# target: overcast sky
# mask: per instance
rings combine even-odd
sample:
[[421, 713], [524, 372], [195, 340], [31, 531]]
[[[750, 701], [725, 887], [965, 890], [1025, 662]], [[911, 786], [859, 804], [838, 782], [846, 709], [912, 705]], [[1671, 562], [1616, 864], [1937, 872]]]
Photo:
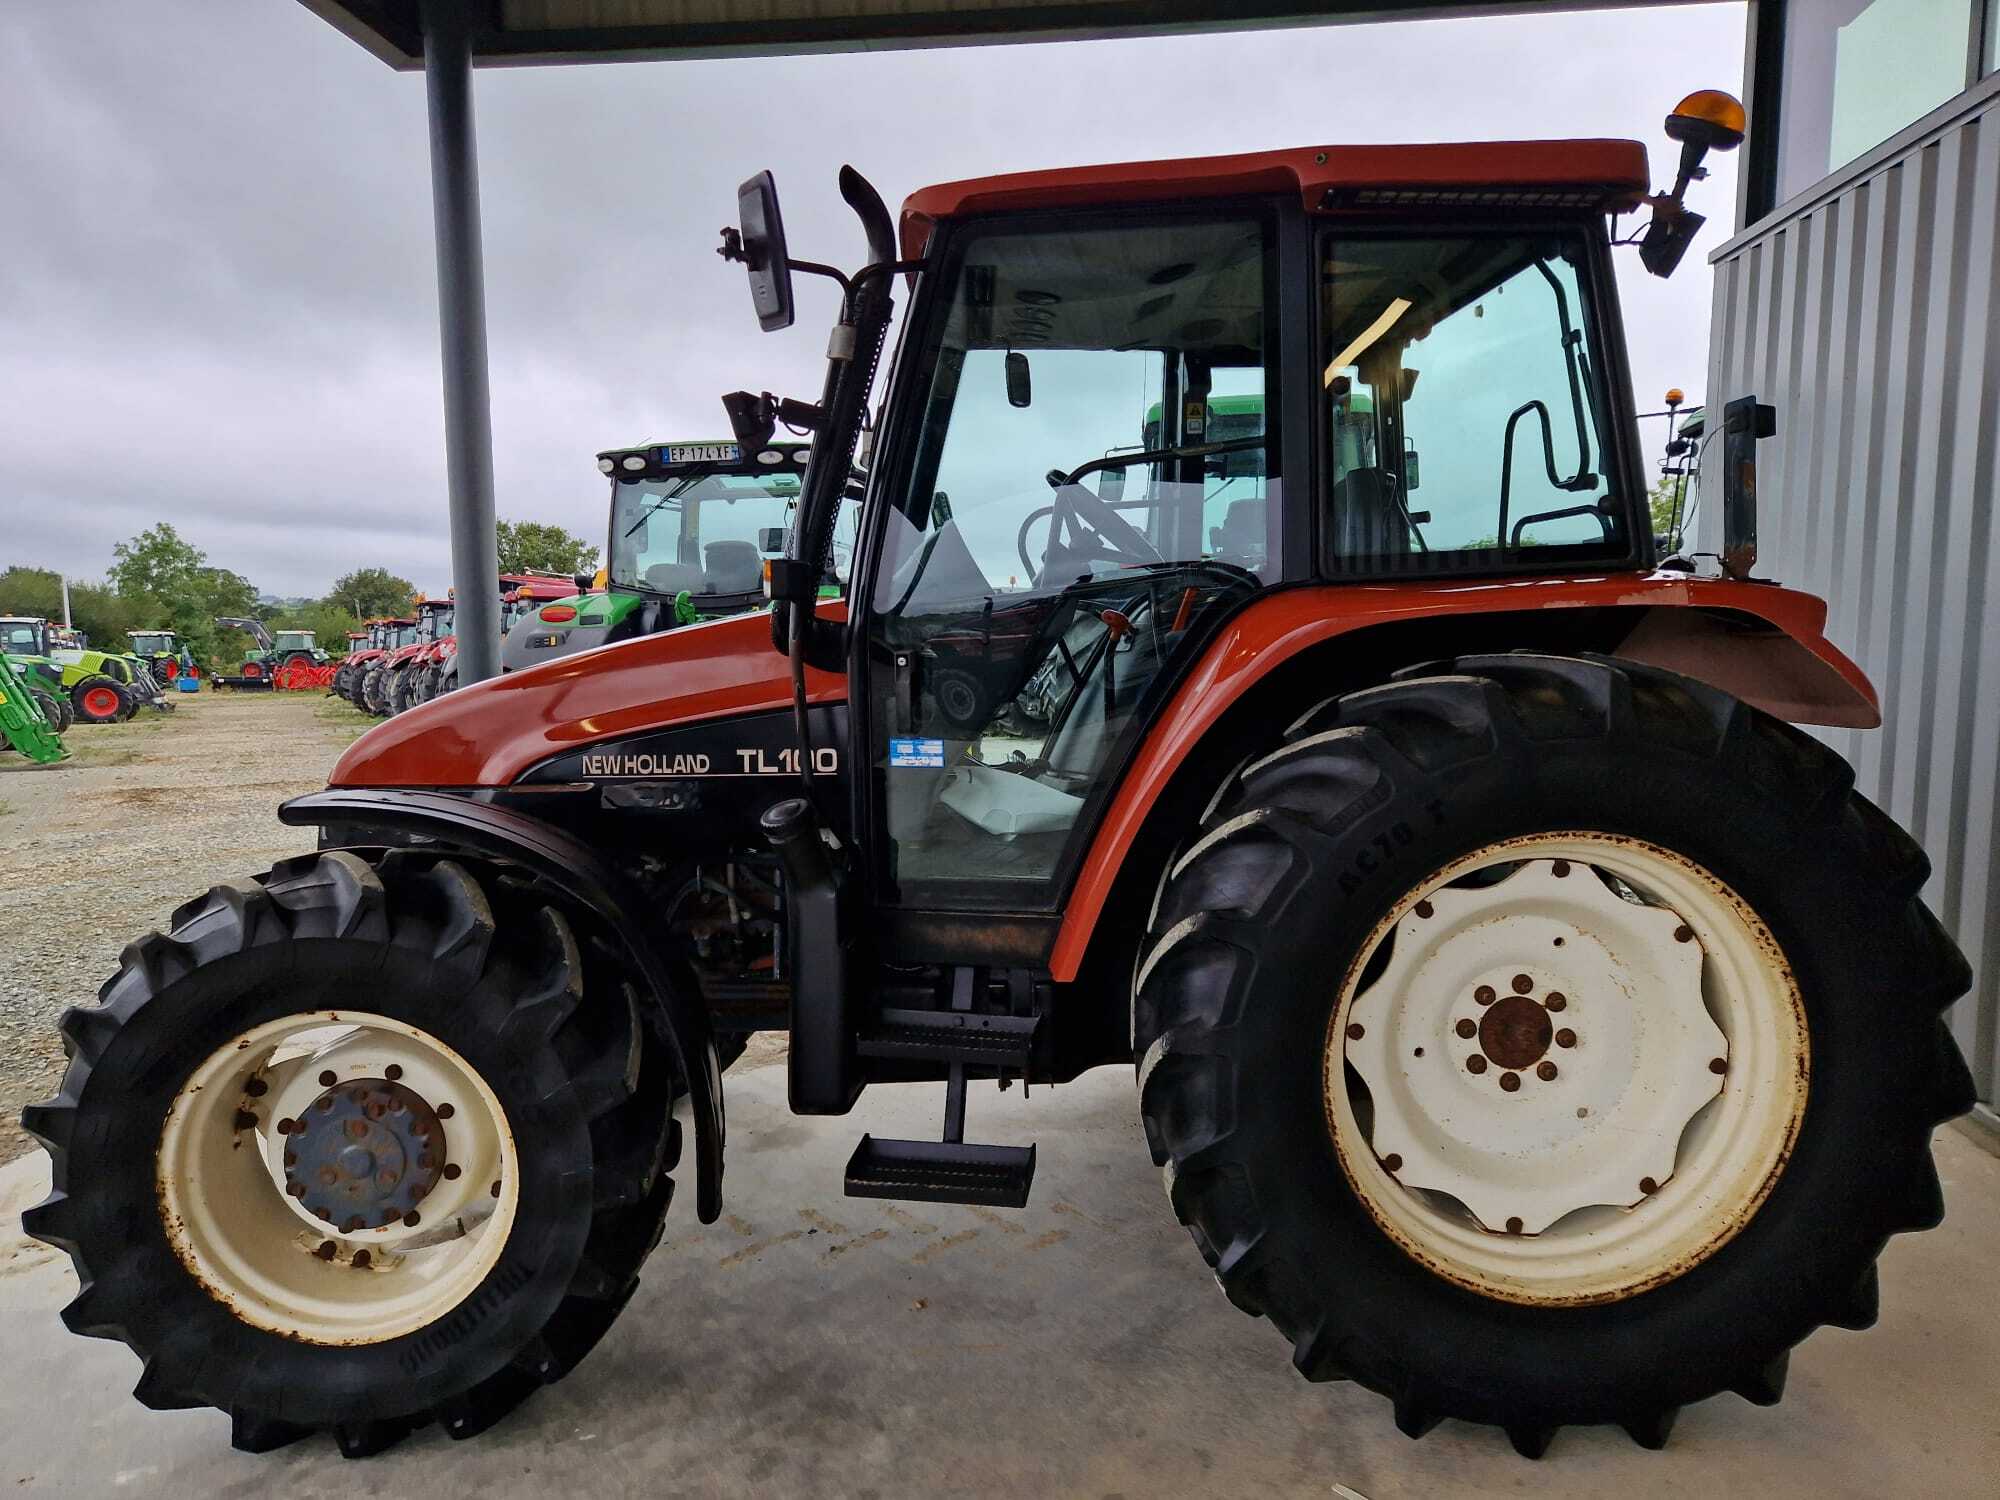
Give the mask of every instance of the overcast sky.
[[[0, 14], [0, 558], [100, 576], [116, 541], [166, 519], [221, 563], [278, 595], [317, 594], [350, 567], [384, 564], [434, 591], [449, 581], [423, 80], [391, 71], [291, 0], [66, 0], [63, 4], [8, 2]], [[1740, 87], [1743, 7], [1724, 5], [1142, 40], [820, 57], [480, 71], [477, 79], [499, 513], [602, 536], [605, 492], [592, 460], [599, 448], [727, 432], [717, 393], [737, 386], [817, 396], [829, 294], [805, 280], [797, 328], [759, 336], [741, 274], [712, 253], [740, 179], [767, 165], [778, 175], [793, 254], [852, 264], [862, 248], [833, 176], [847, 160], [891, 201], [930, 181], [1033, 167], [1343, 142], [1581, 136], [1634, 136], [1652, 151], [1656, 184], [1671, 176], [1662, 116], [1696, 86]], [[1675, 383], [1697, 398], [1703, 382], [1710, 279], [1705, 260], [1733, 219], [1735, 157], [1695, 192], [1711, 223], [1673, 281], [1660, 283], [1619, 252], [1641, 409]]]

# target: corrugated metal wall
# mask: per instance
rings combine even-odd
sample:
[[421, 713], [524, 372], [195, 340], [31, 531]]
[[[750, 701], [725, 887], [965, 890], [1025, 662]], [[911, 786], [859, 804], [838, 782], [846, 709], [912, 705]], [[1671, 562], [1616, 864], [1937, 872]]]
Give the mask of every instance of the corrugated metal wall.
[[[2000, 171], [2000, 90], [1982, 85], [1718, 253], [1708, 390], [1711, 413], [1729, 398], [1752, 393], [1778, 407], [1778, 435], [1759, 445], [1760, 573], [1829, 599], [1829, 636], [1867, 670], [1883, 696], [1884, 726], [1876, 731], [1825, 731], [1825, 737], [1855, 763], [1860, 787], [1924, 842], [1936, 869], [1926, 896], [1975, 965], [1975, 991], [1955, 1012], [1954, 1027], [1989, 1105], [2000, 1078], [2000, 596]], [[1720, 533], [1720, 462], [1705, 465], [1701, 546], [1715, 551]]]

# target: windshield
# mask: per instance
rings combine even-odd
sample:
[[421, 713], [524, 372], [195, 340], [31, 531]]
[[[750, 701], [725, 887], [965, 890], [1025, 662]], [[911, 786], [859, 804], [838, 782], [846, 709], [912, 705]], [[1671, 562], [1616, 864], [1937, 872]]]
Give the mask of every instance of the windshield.
[[763, 473], [747, 475], [708, 473], [614, 480], [609, 575], [614, 587], [671, 596], [684, 591], [696, 596], [742, 594], [762, 590], [762, 559], [781, 555], [801, 486], [796, 475]]
[[0, 624], [0, 650], [16, 655], [36, 655], [43, 654], [40, 622], [8, 621]]
[[173, 636], [165, 633], [136, 633], [131, 637], [133, 651], [144, 653], [164, 653], [174, 650]]
[[315, 646], [315, 637], [312, 631], [278, 631], [274, 642], [276, 649], [299, 650], [312, 650]]

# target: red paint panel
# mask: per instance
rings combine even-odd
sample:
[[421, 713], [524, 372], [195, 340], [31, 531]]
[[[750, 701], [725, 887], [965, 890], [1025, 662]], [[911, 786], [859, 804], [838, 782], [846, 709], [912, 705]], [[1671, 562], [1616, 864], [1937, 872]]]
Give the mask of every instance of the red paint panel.
[[902, 208], [902, 252], [908, 258], [919, 258], [936, 220], [965, 214], [1278, 193], [1298, 193], [1308, 211], [1319, 209], [1329, 189], [1444, 188], [1602, 189], [1605, 209], [1632, 207], [1649, 189], [1646, 147], [1630, 140], [1587, 140], [1310, 147], [1226, 156], [1088, 166], [999, 175], [935, 185], [910, 194]]
[[1554, 577], [1461, 583], [1390, 583], [1318, 587], [1277, 592], [1251, 605], [1227, 626], [1183, 684], [1153, 737], [1142, 747], [1100, 824], [1064, 913], [1049, 965], [1056, 980], [1073, 981], [1121, 863], [1157, 800], [1192, 749], [1244, 691], [1289, 657], [1315, 644], [1365, 627], [1416, 618], [1568, 607], [1651, 606], [1730, 610], [1753, 616], [1779, 629], [1831, 671], [1830, 721], [1870, 726], [1880, 722], [1875, 690], [1857, 666], [1824, 637], [1825, 602], [1790, 589], [1668, 574]]
[[[339, 760], [328, 783], [336, 787], [461, 787], [506, 785], [552, 754], [594, 742], [650, 729], [790, 706], [789, 663], [771, 645], [769, 616], [759, 612], [602, 647], [466, 687], [387, 720], [357, 740]], [[808, 670], [808, 694], [815, 704], [845, 700], [845, 676]], [[823, 617], [845, 618], [845, 602], [831, 601], [819, 608]]]

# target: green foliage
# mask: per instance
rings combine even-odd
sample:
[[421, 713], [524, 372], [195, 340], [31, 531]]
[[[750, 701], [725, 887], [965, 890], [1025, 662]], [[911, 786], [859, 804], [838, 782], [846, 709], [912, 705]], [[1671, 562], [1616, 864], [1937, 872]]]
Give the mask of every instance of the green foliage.
[[[337, 580], [321, 604], [346, 611], [351, 618], [360, 619], [407, 615], [412, 612], [416, 589], [412, 583], [377, 566], [353, 571]], [[331, 648], [323, 636], [320, 644]]]
[[525, 521], [503, 520], [497, 522], [499, 570], [504, 573], [536, 570], [569, 575], [597, 570], [598, 547], [553, 524]]
[[[1673, 476], [1661, 475], [1648, 492], [1648, 503], [1653, 534], [1657, 537], [1667, 538], [1673, 529], [1675, 504], [1678, 482]], [[1684, 527], [1687, 519], [1687, 510], [1693, 502], [1693, 487], [1691, 479], [1681, 499], [1682, 513], [1680, 519]]]
[[[93, 645], [101, 649], [124, 650], [126, 630], [147, 628], [137, 611], [108, 586], [71, 580], [71, 623], [87, 634]], [[63, 619], [61, 576], [52, 570], [16, 564], [0, 572], [0, 614], [38, 616], [59, 622]]]
[[308, 630], [314, 632], [319, 647], [335, 656], [344, 655], [348, 647], [347, 632], [360, 628], [357, 618], [344, 606], [330, 598], [297, 608], [274, 611], [267, 624], [274, 635], [281, 630]]
[[133, 628], [172, 628], [210, 671], [222, 666], [232, 670], [243, 659], [214, 621], [218, 615], [248, 616], [256, 607], [257, 590], [246, 578], [228, 569], [211, 565], [202, 551], [181, 537], [171, 524], [163, 522], [114, 547], [111, 579], [121, 600], [134, 615]]

